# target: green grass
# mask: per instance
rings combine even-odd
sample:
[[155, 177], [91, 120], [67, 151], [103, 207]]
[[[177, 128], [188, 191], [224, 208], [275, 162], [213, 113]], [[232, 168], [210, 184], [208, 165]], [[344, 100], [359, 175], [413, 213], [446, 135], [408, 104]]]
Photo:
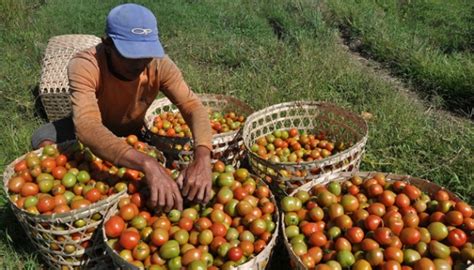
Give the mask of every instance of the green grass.
[[464, 115], [473, 116], [474, 110], [474, 19], [473, 14], [474, 2], [465, 0], [439, 1], [441, 0], [408, 1], [336, 0], [334, 1], [324, 1], [328, 11], [325, 16], [336, 25], [342, 27], [348, 32], [351, 39], [359, 39], [361, 43], [360, 49], [374, 58], [387, 64], [393, 68], [394, 72], [412, 81], [415, 86], [426, 96], [443, 107]]
[[[353, 62], [352, 58], [337, 45], [336, 38], [337, 29], [325, 21], [316, 3], [309, 1], [210, 1], [151, 1], [139, 1], [152, 9], [158, 17], [162, 41], [168, 53], [181, 69], [190, 86], [197, 92], [221, 93], [236, 96], [258, 109], [275, 103], [292, 100], [307, 99], [330, 101], [357, 113], [364, 111], [372, 113], [375, 117], [369, 122], [370, 136], [362, 166], [362, 170], [379, 170], [428, 178], [447, 187], [472, 204], [474, 200], [474, 154], [472, 148], [474, 129], [472, 122], [428, 112], [423, 105], [399, 93], [389, 84], [382, 80], [365, 67]], [[0, 171], [10, 162], [30, 149], [30, 134], [44, 121], [37, 116], [32, 90], [38, 84], [41, 58], [48, 39], [55, 35], [73, 33], [102, 35], [107, 11], [120, 1], [26, 1], [10, 0], [0, 2], [0, 12], [7, 15], [0, 18], [0, 46], [2, 50], [0, 66], [0, 150]], [[40, 267], [35, 253], [26, 243], [25, 236], [11, 212], [2, 207], [0, 229], [0, 268]], [[3, 195], [1, 205], [7, 206]]]

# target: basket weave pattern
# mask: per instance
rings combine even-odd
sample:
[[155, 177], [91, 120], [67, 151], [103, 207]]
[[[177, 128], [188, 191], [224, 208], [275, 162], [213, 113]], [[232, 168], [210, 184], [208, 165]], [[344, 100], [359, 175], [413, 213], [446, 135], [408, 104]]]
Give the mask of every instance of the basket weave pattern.
[[74, 54], [80, 51], [94, 46], [101, 42], [101, 39], [92, 35], [62, 35], [53, 37], [49, 40], [42, 63], [42, 69], [39, 87], [39, 95], [46, 112], [48, 119], [52, 121], [60, 119], [69, 115], [71, 111], [71, 107], [69, 93], [70, 93], [67, 72], [67, 65]]
[[[243, 128], [243, 139], [249, 154], [249, 161], [253, 170], [261, 176], [270, 176], [280, 190], [287, 192], [311, 180], [322, 176], [344, 171], [358, 170], [361, 159], [368, 136], [368, 128], [366, 122], [360, 117], [333, 104], [313, 101], [298, 101], [278, 104], [266, 108], [256, 112], [249, 116]], [[313, 134], [323, 132], [330, 140], [341, 142], [348, 146], [345, 150], [334, 154], [326, 158], [309, 162], [294, 163], [290, 162], [282, 163], [274, 163], [269, 160], [265, 160], [249, 149], [261, 137], [270, 134], [276, 130], [287, 130], [293, 128]]]
[[[231, 269], [236, 270], [261, 270], [265, 269], [269, 261], [277, 241], [280, 224], [279, 213], [278, 207], [275, 207], [275, 212], [273, 216], [276, 220], [276, 224], [275, 229], [272, 235], [272, 238], [263, 250], [258, 254], [247, 262], [243, 264], [236, 267], [232, 267]], [[106, 244], [105, 243], [106, 252], [112, 259], [115, 267], [120, 269], [129, 270], [139, 270], [139, 268], [131, 264], [123, 259], [113, 248]], [[111, 212], [109, 212], [104, 220], [106, 221], [118, 212], [116, 205]], [[256, 182], [260, 185], [266, 185], [264, 182], [254, 175], [250, 175], [255, 179], [261, 182]], [[274, 205], [277, 205], [274, 195], [272, 193], [270, 199]], [[102, 229], [102, 235], [105, 242], [108, 240], [104, 229]]]
[[[406, 175], [402, 175], [387, 173], [383, 173], [386, 180], [390, 182], [400, 180], [405, 181], [412, 184], [430, 196], [434, 196], [438, 190], [445, 190], [454, 201], [461, 201], [453, 193], [434, 183], [427, 180]], [[305, 191], [310, 191], [313, 186], [319, 184], [324, 185], [334, 181], [339, 182], [345, 181], [351, 178], [352, 176], [357, 175], [364, 179], [375, 176], [379, 172], [343, 172], [335, 174], [321, 177], [313, 180], [298, 188], [290, 194], [293, 195], [300, 190]], [[305, 270], [307, 269], [299, 257], [294, 253], [286, 235], [283, 223], [282, 223], [284, 243], [288, 251], [293, 268], [291, 269], [301, 270]], [[284, 220], [285, 216], [283, 212], [280, 220]]]
[[[94, 232], [100, 227], [104, 217], [112, 207], [116, 205], [121, 197], [125, 195], [125, 190], [112, 195], [87, 207], [74, 210], [66, 213], [46, 215], [35, 215], [18, 208], [15, 204], [10, 203], [13, 212], [28, 236], [50, 267], [54, 269], [62, 267], [73, 268], [88, 265], [88, 267], [104, 259], [105, 251], [102, 240]], [[14, 165], [25, 158], [26, 154], [11, 163], [5, 170], [4, 175], [4, 183], [3, 187], [6, 195], [8, 193], [8, 183], [14, 174]], [[71, 147], [74, 142], [69, 141], [56, 146], [63, 151]], [[77, 220], [83, 220], [85, 225], [78, 227], [74, 226]], [[86, 241], [92, 242], [88, 248], [85, 248], [80, 244]], [[66, 252], [66, 245], [75, 247], [73, 252]], [[41, 154], [43, 148], [33, 151], [37, 154]], [[63, 237], [61, 241], [56, 240], [57, 237]]]
[[[189, 162], [185, 157], [192, 157], [193, 151], [177, 150], [175, 145], [181, 145], [192, 144], [192, 139], [188, 138], [184, 138], [163, 136], [149, 132], [156, 116], [163, 112], [179, 112], [176, 106], [167, 98], [162, 98], [154, 101], [147, 111], [145, 118], [145, 125], [147, 136], [152, 144], [160, 150], [183, 165]], [[214, 135], [212, 139], [212, 157], [213, 161], [220, 160], [227, 164], [236, 165], [243, 157], [245, 153], [243, 142], [240, 131], [232, 131]], [[197, 94], [204, 106], [214, 111], [223, 112], [228, 112], [232, 111], [238, 114], [246, 116], [250, 115], [253, 111], [248, 105], [237, 99], [229, 96], [208, 94]]]

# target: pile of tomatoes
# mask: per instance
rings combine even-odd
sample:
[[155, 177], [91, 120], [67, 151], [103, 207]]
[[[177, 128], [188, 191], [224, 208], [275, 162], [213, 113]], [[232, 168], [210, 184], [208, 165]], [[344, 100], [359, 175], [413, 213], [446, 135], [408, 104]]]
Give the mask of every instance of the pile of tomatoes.
[[145, 199], [141, 193], [135, 193], [119, 202], [119, 208], [117, 213], [105, 222], [104, 228], [108, 245], [125, 261], [138, 267], [147, 267], [147, 269], [180, 269], [184, 266], [188, 269], [228, 269], [232, 266], [243, 264], [253, 258], [269, 244], [276, 229], [277, 212], [268, 187], [251, 176], [245, 168], [236, 169], [219, 161], [213, 165], [213, 198], [207, 206], [202, 206], [198, 204], [190, 204], [182, 212], [175, 209], [166, 214], [153, 214], [143, 205]]
[[[189, 127], [186, 123], [180, 112], [163, 112], [155, 117], [153, 124], [150, 130], [151, 132], [162, 136], [177, 137], [183, 137], [192, 138], [192, 133]], [[243, 124], [246, 118], [242, 115], [238, 115], [234, 112], [223, 113], [209, 110], [209, 118], [213, 134], [218, 134], [238, 130]]]
[[[78, 142], [68, 148], [62, 153], [53, 145], [46, 145], [39, 154], [32, 152], [28, 153], [25, 158], [14, 165], [15, 173], [8, 182], [8, 189], [10, 200], [18, 207], [34, 214], [43, 214], [64, 213], [88, 206], [126, 188], [133, 185], [133, 180], [137, 180], [144, 176], [141, 172], [125, 168], [118, 168], [111, 164], [96, 157]], [[157, 152], [138, 140], [135, 135], [131, 135], [125, 140], [136, 149], [156, 158]]]
[[285, 233], [293, 254], [299, 257], [304, 266], [310, 269], [373, 269], [412, 269], [416, 270], [439, 269], [466, 269], [468, 262], [472, 263], [474, 256], [473, 242], [474, 222], [471, 207], [465, 202], [453, 200], [445, 190], [439, 190], [432, 198], [424, 193], [416, 186], [404, 181], [386, 181], [384, 174], [379, 173], [365, 179], [355, 176], [343, 182], [331, 182], [327, 185], [316, 185], [308, 192], [300, 190], [293, 195], [283, 198], [281, 205], [284, 212]]
[[333, 142], [327, 139], [325, 133], [313, 134], [308, 134], [295, 128], [287, 130], [276, 130], [272, 133], [258, 138], [254, 144], [252, 145], [250, 150], [255, 153], [260, 157], [275, 163], [286, 162], [307, 162], [316, 160], [320, 160], [329, 156], [338, 151], [344, 150], [344, 144], [340, 142]]

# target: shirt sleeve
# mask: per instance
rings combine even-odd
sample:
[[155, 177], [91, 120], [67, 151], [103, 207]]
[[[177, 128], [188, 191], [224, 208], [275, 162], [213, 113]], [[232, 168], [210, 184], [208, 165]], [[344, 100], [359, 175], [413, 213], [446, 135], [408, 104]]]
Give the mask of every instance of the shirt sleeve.
[[103, 125], [101, 115], [97, 101], [96, 92], [99, 82], [99, 67], [88, 59], [75, 57], [69, 62], [68, 69], [68, 74], [74, 123], [76, 136], [82, 143], [89, 147], [94, 154], [105, 160], [111, 161], [117, 164], [126, 152], [133, 148], [116, 136], [108, 129]]
[[204, 146], [211, 150], [212, 150], [212, 135], [208, 112], [198, 97], [190, 89], [184, 80], [181, 72], [172, 60], [166, 56], [158, 66], [158, 74], [162, 74], [160, 76], [161, 90], [168, 99], [177, 106], [183, 117], [191, 129], [195, 146]]

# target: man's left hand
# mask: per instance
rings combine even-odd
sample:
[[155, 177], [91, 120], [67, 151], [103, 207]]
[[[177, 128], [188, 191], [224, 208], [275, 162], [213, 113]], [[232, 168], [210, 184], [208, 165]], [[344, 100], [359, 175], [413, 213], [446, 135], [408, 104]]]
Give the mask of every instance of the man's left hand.
[[178, 186], [181, 190], [183, 197], [185, 197], [190, 201], [196, 201], [200, 203], [206, 203], [210, 200], [212, 191], [211, 167], [210, 150], [203, 146], [198, 146], [195, 151], [194, 156], [194, 161], [185, 169], [182, 172], [178, 178], [177, 181]]

